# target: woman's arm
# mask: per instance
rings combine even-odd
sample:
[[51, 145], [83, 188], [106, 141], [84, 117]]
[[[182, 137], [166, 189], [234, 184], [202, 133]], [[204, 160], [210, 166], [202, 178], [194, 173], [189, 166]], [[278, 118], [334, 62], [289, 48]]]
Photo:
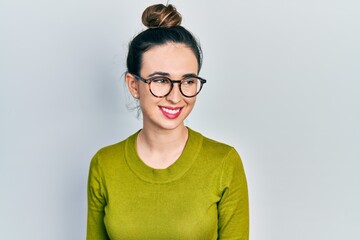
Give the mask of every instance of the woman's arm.
[[218, 203], [219, 219], [218, 227], [219, 239], [224, 240], [224, 239], [231, 240], [249, 240], [249, 208], [247, 182], [242, 163], [240, 157], [234, 148], [229, 153], [223, 164], [223, 169], [220, 182], [221, 186], [222, 196], [220, 202]]
[[105, 226], [104, 221], [104, 214], [105, 216], [104, 208], [106, 205], [106, 196], [105, 189], [103, 185], [103, 180], [102, 173], [99, 166], [98, 158], [98, 154], [96, 154], [91, 161], [88, 180], [87, 196], [88, 198], [88, 207], [87, 230], [87, 235], [86, 240], [104, 240], [109, 239]]

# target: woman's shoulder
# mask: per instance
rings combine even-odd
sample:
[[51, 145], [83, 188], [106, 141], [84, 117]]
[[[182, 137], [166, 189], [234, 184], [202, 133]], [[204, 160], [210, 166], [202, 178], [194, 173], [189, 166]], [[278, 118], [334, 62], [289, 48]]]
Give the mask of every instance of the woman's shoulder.
[[188, 128], [191, 136], [193, 136], [199, 139], [201, 138], [201, 140], [203, 143], [203, 147], [215, 147], [220, 149], [224, 149], [228, 150], [234, 148], [234, 147], [228, 144], [214, 139], [206, 136], [201, 133], [190, 128]]
[[201, 146], [200, 150], [197, 155], [198, 163], [202, 168], [211, 169], [215, 172], [218, 170], [222, 172], [221, 174], [225, 173], [230, 173], [236, 169], [236, 172], [243, 172], [242, 167], [242, 162], [241, 158], [236, 149], [232, 146], [226, 143], [204, 136], [200, 133], [192, 130], [191, 135], [197, 135], [200, 140], [201, 138]]
[[196, 136], [196, 138], [201, 139], [202, 143], [201, 145], [202, 151], [208, 153], [209, 155], [218, 156], [218, 157], [227, 155], [234, 151], [237, 155], [237, 153], [236, 149], [232, 146], [226, 143], [208, 137], [196, 131], [189, 128], [189, 130], [191, 134]]
[[93, 161], [99, 161], [104, 164], [104, 163], [109, 162], [116, 161], [120, 157], [124, 156], [125, 152], [126, 146], [128, 142], [135, 138], [136, 138], [138, 131], [125, 139], [124, 139], [117, 142], [100, 148], [95, 154], [93, 158]]

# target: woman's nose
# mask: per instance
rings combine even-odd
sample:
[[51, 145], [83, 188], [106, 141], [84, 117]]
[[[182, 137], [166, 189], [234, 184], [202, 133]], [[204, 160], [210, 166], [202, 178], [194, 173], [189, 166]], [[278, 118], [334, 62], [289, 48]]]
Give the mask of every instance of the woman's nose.
[[171, 91], [166, 97], [167, 100], [173, 103], [177, 103], [181, 101], [182, 97], [182, 95], [180, 91], [180, 87], [179, 83], [174, 83], [174, 85]]

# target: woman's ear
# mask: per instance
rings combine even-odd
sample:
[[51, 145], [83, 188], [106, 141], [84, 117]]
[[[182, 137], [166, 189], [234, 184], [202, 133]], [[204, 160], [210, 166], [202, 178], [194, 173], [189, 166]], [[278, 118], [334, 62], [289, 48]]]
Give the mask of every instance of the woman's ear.
[[137, 99], [139, 98], [138, 84], [138, 80], [135, 77], [135, 76], [129, 73], [126, 73], [125, 78], [125, 80], [127, 84], [129, 91], [132, 96]]

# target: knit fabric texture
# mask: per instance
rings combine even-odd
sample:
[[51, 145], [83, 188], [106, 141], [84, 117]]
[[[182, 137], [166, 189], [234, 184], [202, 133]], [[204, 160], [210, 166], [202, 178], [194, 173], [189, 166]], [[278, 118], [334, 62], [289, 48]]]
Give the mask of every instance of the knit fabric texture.
[[246, 179], [242, 163], [240, 157], [234, 148], [225, 144], [206, 138], [188, 127], [189, 136], [185, 147], [180, 157], [172, 165], [165, 169], [154, 169], [146, 165], [139, 157], [136, 150], [136, 139], [139, 131], [125, 140], [99, 150], [91, 160], [88, 182], [88, 207], [87, 240], [98, 240], [107, 239], [118, 240], [147, 239], [151, 240], [172, 239], [206, 239], [249, 240], [249, 220], [248, 193]]

